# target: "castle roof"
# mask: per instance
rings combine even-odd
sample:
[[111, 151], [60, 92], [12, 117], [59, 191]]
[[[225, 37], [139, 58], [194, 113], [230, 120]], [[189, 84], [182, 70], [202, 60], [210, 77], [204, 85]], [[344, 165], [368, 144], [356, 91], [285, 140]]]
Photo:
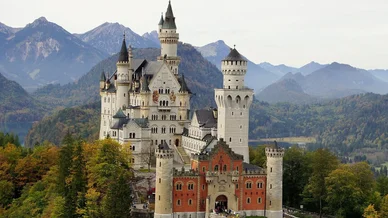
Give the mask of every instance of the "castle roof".
[[147, 78], [146, 79], [146, 75], [143, 75], [141, 81], [141, 91], [144, 92], [148, 92], [150, 91]]
[[163, 12], [161, 15], [161, 18], [158, 25], [163, 25], [164, 21], [163, 16]]
[[168, 7], [165, 15], [165, 19], [162, 26], [163, 29], [176, 29], [175, 18], [173, 14], [173, 11], [171, 5], [171, 1], [169, 1]]
[[101, 72], [100, 81], [101, 81], [105, 82], [106, 80], [105, 72], [103, 71]]
[[204, 109], [196, 110], [195, 112], [197, 119], [197, 120], [200, 125], [200, 127], [210, 128], [215, 127], [217, 127], [217, 119], [214, 115], [214, 109], [208, 108], [210, 109]]
[[121, 108], [120, 108], [113, 117], [114, 118], [126, 118], [126, 115], [124, 113]]
[[168, 145], [165, 140], [162, 140], [161, 144], [158, 145], [158, 149], [163, 150], [171, 150], [171, 149]]
[[246, 59], [234, 48], [232, 49], [231, 50], [227, 57], [224, 58], [223, 61], [246, 61]]
[[188, 87], [185, 81], [184, 76], [183, 74], [179, 80], [178, 78], [179, 83], [181, 84], [181, 88], [180, 88], [179, 92], [188, 92], [190, 94], [192, 93]]
[[149, 123], [147, 118], [133, 118], [133, 119], [125, 117], [120, 117], [111, 127], [111, 129], [122, 129], [124, 127], [124, 123], [126, 125], [132, 122], [136, 123], [140, 128], [147, 128], [149, 127]]
[[128, 62], [129, 60], [129, 58], [126, 44], [125, 40], [125, 36], [123, 39], [123, 40], [119, 56], [118, 61], [119, 62]]
[[200, 160], [212, 160], [215, 155], [220, 151], [218, 150], [223, 150], [228, 154], [232, 161], [233, 160], [244, 160], [243, 155], [237, 154], [227, 145], [225, 141], [221, 138], [210, 152], [207, 153], [203, 152], [199, 154], [194, 154], [192, 155], [193, 159]]

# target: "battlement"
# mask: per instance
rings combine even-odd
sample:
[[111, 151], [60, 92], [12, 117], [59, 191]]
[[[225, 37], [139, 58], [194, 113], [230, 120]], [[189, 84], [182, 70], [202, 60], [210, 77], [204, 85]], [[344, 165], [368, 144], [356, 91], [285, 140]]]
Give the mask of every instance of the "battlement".
[[173, 174], [175, 176], [184, 177], [188, 177], [199, 176], [199, 172], [196, 170], [187, 170], [187, 171], [183, 168], [180, 170], [179, 170], [175, 168], [174, 167]]
[[281, 157], [281, 159], [284, 155], [284, 148], [273, 148], [267, 147], [266, 149], [265, 147], [265, 152], [267, 157]]
[[243, 173], [241, 174], [246, 175], [265, 175], [267, 173], [266, 169], [263, 169], [261, 168], [257, 170], [247, 170], [243, 171]]
[[174, 151], [171, 149], [163, 149], [157, 148], [156, 150], [155, 148], [155, 153], [157, 158], [167, 159], [175, 157], [174, 156]]

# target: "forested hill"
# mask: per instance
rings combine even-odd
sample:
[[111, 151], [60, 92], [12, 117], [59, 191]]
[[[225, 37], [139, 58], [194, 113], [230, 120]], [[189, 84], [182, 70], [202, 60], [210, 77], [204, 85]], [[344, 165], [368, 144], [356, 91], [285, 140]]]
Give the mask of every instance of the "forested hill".
[[0, 94], [0, 122], [20, 122], [33, 121], [40, 120], [43, 116], [44, 112], [47, 111], [47, 108], [38, 103], [17, 83], [13, 81], [6, 79], [0, 72], [0, 85], [1, 89]]
[[[346, 153], [351, 152], [359, 148], [369, 147], [381, 149], [388, 148], [388, 95], [381, 95], [368, 93], [351, 96], [344, 98], [323, 103], [306, 105], [300, 105], [288, 103], [280, 103], [271, 105], [267, 103], [254, 101], [250, 111], [250, 129], [249, 138], [253, 139], [269, 137], [310, 136], [315, 137], [320, 145], [332, 148], [342, 153]], [[31, 145], [48, 140], [55, 143], [59, 142], [55, 135], [64, 135], [68, 129], [87, 138], [95, 138], [98, 131], [99, 113], [99, 102], [88, 106], [66, 109], [55, 114], [54, 116], [46, 118], [38, 124], [34, 125], [27, 137], [26, 141], [26, 145]]]
[[[41, 101], [53, 107], [60, 106], [64, 106], [66, 107], [78, 105], [94, 102], [99, 100], [99, 81], [102, 70], [103, 71], [111, 73], [115, 72], [118, 55], [115, 55], [102, 61], [92, 68], [87, 74], [80, 78], [78, 82], [68, 84], [63, 86], [57, 85], [49, 85], [37, 90], [33, 95]], [[195, 48], [188, 44], [179, 43], [178, 48], [178, 54], [181, 58], [180, 70], [180, 74], [184, 74], [188, 85], [191, 90], [195, 94], [192, 99], [193, 108], [199, 108], [207, 106], [215, 106], [214, 100], [214, 88], [222, 86], [222, 74], [215, 66], [202, 57], [200, 53]], [[143, 58], [149, 60], [156, 60], [156, 58], [160, 53], [160, 49], [152, 48], [147, 48], [143, 49], [134, 49], [134, 58]]]
[[388, 148], [388, 95], [383, 95], [368, 93], [364, 94], [355, 95], [323, 103], [306, 105], [299, 105], [287, 103], [280, 103], [272, 105], [262, 102], [253, 104], [251, 108], [250, 127], [250, 138], [269, 137], [309, 136], [316, 137], [318, 144], [337, 149], [342, 153], [346, 153], [362, 147], [384, 148]]

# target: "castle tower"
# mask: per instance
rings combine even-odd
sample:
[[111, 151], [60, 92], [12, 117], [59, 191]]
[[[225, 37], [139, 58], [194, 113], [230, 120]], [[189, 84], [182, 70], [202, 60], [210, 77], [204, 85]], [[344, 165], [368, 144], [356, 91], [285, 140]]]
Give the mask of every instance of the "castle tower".
[[175, 19], [171, 5], [170, 0], [168, 6], [164, 19], [163, 14], [158, 25], [158, 33], [161, 46], [161, 54], [158, 58], [158, 61], [166, 61], [167, 65], [169, 66], [171, 71], [176, 75], [178, 75], [178, 67], [181, 59], [177, 55], [177, 46], [179, 38], [179, 34], [177, 32], [177, 28], [175, 23]]
[[155, 150], [156, 158], [156, 179], [155, 184], [156, 182], [155, 189], [155, 207], [154, 218], [172, 218], [172, 210], [173, 204], [172, 206], [173, 178], [173, 168], [174, 150], [170, 149], [166, 142], [161, 143]]
[[125, 108], [128, 106], [129, 100], [129, 93], [128, 95], [129, 86], [131, 79], [130, 66], [129, 57], [126, 45], [125, 38], [125, 34], [124, 36], [122, 44], [122, 45], [117, 63], [116, 62], [117, 70], [116, 74], [117, 76], [116, 84], [117, 94], [117, 105], [116, 103], [117, 108]]
[[284, 149], [277, 147], [276, 141], [274, 147], [268, 147], [265, 149], [267, 160], [267, 188], [266, 186], [267, 194], [266, 198], [267, 218], [283, 218], [282, 201], [282, 193], [283, 163]]
[[221, 70], [223, 74], [223, 89], [215, 89], [215, 99], [218, 109], [218, 113], [217, 136], [219, 141], [222, 138], [228, 143], [233, 151], [244, 156], [244, 162], [249, 163], [248, 133], [249, 129], [249, 110], [253, 97], [253, 90], [246, 87], [244, 87], [244, 78], [247, 71], [247, 60], [240, 55], [238, 51], [234, 47], [230, 52], [228, 56], [221, 62]]

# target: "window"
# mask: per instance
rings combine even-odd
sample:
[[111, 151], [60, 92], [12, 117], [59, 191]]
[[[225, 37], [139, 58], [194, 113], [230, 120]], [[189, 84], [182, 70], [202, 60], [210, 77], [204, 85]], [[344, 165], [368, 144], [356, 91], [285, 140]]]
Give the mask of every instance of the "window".
[[188, 204], [188, 205], [192, 205], [192, 199], [189, 199]]
[[164, 134], [166, 133], [166, 127], [162, 127], [161, 129], [161, 133]]
[[232, 142], [232, 138], [230, 136], [229, 142]]
[[206, 168], [204, 167], [203, 166], [202, 171], [205, 172]]
[[249, 198], [247, 198], [247, 203], [250, 204], [251, 203], [251, 199]]
[[270, 169], [270, 172], [272, 172], [272, 166]]
[[214, 171], [218, 171], [218, 165], [215, 165], [214, 170]]
[[272, 189], [272, 184], [270, 184], [270, 189]]
[[158, 197], [159, 200], [161, 200], [160, 194]]
[[177, 201], [177, 205], [180, 206], [181, 204], [181, 200], [179, 198]]
[[159, 183], [161, 183], [161, 178], [159, 178]]
[[227, 166], [225, 164], [223, 167], [223, 171], [227, 171]]
[[247, 189], [251, 189], [252, 187], [252, 181], [251, 183], [250, 181], [246, 183], [246, 187]]
[[161, 162], [159, 162], [159, 167], [161, 167]]
[[193, 190], [194, 188], [194, 184], [193, 183], [189, 183], [188, 186], [188, 190]]
[[258, 182], [257, 184], [257, 188], [261, 189], [262, 187], [263, 189], [263, 182]]
[[240, 188], [239, 187], [238, 183], [237, 185], [236, 183], [236, 189]]
[[176, 190], [182, 190], [182, 183], [177, 183], [176, 186]]
[[262, 200], [260, 196], [258, 199], [258, 204], [261, 204], [262, 202]]
[[202, 185], [202, 189], [205, 190], [205, 185]]

